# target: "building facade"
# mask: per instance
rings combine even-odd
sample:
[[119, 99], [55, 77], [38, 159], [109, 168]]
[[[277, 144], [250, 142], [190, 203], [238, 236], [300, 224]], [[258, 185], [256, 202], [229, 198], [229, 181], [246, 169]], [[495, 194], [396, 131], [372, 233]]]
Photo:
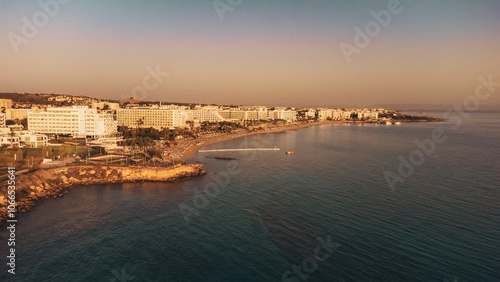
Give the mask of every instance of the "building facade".
[[276, 109], [276, 110], [269, 111], [269, 119], [274, 119], [272, 120], [278, 119], [290, 121], [294, 121], [297, 120], [297, 112], [294, 110], [280, 110]]
[[257, 120], [268, 120], [269, 118], [269, 112], [266, 110], [245, 110], [232, 109], [228, 110], [220, 110], [219, 113], [224, 119], [231, 121], [236, 121]]
[[9, 120], [14, 120], [18, 119], [21, 120], [27, 118], [27, 113], [28, 109], [6, 109], [5, 113], [6, 115], [6, 119]]
[[13, 103], [12, 99], [0, 99], [0, 110], [1, 108], [8, 109], [12, 108]]
[[203, 109], [196, 109], [194, 110], [186, 110], [187, 115], [187, 119], [188, 121], [209, 122], [220, 122], [225, 120], [223, 116], [219, 115], [221, 114], [215, 110]]
[[6, 115], [4, 113], [0, 113], [0, 128], [5, 128], [6, 126]]
[[141, 107], [120, 109], [116, 110], [117, 123], [121, 126], [126, 126], [130, 128], [154, 128], [158, 130], [165, 128], [173, 129], [177, 127], [185, 127], [187, 118], [185, 111], [178, 109], [159, 108]]
[[100, 113], [95, 109], [90, 109], [85, 106], [74, 106], [72, 107], [48, 108], [45, 110], [29, 110], [27, 114], [28, 122], [28, 128], [31, 132], [43, 134], [60, 135], [71, 135], [80, 138], [94, 138], [115, 135], [117, 131], [117, 123], [114, 119], [113, 115], [108, 113]]
[[48, 136], [44, 134], [39, 134], [31, 133], [27, 131], [23, 131], [19, 132], [16, 132], [16, 136], [19, 137], [19, 141], [22, 146], [33, 148], [37, 148], [48, 145]]
[[5, 136], [0, 136], [0, 146], [5, 146], [8, 148], [19, 148], [20, 142], [20, 141], [19, 137], [15, 136], [9, 136], [3, 135]]

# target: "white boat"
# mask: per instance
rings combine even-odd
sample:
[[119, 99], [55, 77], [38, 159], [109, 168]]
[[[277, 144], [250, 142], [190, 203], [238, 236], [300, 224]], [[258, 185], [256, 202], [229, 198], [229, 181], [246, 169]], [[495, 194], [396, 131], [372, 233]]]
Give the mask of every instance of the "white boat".
[[395, 122], [395, 125], [400, 125], [402, 123], [400, 122]]
[[386, 125], [392, 125], [392, 124], [389, 120], [388, 122], [387, 120]]

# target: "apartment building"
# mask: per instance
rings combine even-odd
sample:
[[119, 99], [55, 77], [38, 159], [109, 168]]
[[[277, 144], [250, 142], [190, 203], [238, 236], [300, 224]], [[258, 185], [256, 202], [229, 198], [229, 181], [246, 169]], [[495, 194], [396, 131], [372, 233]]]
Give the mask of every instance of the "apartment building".
[[22, 146], [33, 148], [37, 148], [48, 145], [48, 136], [44, 134], [38, 134], [32, 133], [28, 131], [21, 131], [15, 133], [15, 136], [19, 137], [19, 141]]
[[4, 136], [0, 136], [0, 146], [2, 147], [4, 146], [8, 148], [19, 148], [20, 142], [20, 141], [19, 137], [15, 136], [10, 136], [2, 135]]
[[4, 113], [0, 113], [0, 128], [5, 128], [6, 126], [6, 115]]
[[281, 110], [278, 109], [274, 110], [268, 112], [269, 119], [280, 119], [289, 121], [293, 121], [297, 120], [297, 112], [293, 110]]
[[34, 109], [28, 111], [27, 115], [28, 121], [28, 129], [32, 132], [42, 134], [59, 135], [57, 134], [71, 135], [78, 138], [94, 138], [114, 135], [117, 131], [117, 124], [112, 114], [98, 112], [96, 109], [91, 109], [86, 106], [74, 106], [72, 107], [48, 108], [45, 110]]
[[27, 118], [27, 113], [28, 109], [6, 109], [5, 113], [6, 115], [6, 119], [9, 120], [14, 120], [18, 119], [21, 120]]
[[13, 103], [12, 99], [0, 99], [0, 110], [1, 108], [8, 109], [12, 108]]

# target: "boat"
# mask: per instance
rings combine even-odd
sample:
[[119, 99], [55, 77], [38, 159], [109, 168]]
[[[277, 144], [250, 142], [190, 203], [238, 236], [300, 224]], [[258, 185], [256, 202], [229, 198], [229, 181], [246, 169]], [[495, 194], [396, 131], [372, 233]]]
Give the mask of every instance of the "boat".
[[386, 125], [392, 125], [392, 124], [389, 120], [388, 122], [387, 120]]
[[395, 125], [400, 125], [402, 123], [400, 122], [395, 122]]
[[294, 153], [294, 151], [286, 151], [286, 154], [289, 155], [293, 155]]

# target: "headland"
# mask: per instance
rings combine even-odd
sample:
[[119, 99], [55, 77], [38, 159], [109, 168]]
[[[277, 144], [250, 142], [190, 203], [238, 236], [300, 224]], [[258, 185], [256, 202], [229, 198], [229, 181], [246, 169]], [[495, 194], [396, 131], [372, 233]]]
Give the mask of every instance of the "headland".
[[[77, 186], [117, 183], [144, 182], [174, 182], [205, 174], [206, 172], [201, 164], [194, 164], [190, 165], [177, 165], [169, 168], [159, 167], [114, 166], [89, 165], [64, 167], [51, 169], [41, 169], [25, 174], [17, 175], [15, 179], [15, 185], [16, 189], [15, 198], [15, 211], [23, 213], [29, 211], [35, 206], [36, 202], [49, 198], [55, 198], [60, 197], [67, 193], [67, 189]], [[7, 189], [3, 189], [0, 193], [0, 223], [4, 222], [9, 214]], [[4, 181], [0, 187], [7, 187], [9, 181]]]

